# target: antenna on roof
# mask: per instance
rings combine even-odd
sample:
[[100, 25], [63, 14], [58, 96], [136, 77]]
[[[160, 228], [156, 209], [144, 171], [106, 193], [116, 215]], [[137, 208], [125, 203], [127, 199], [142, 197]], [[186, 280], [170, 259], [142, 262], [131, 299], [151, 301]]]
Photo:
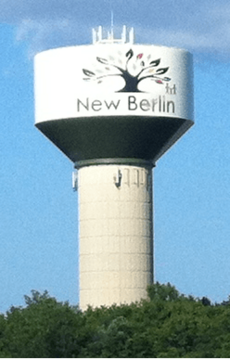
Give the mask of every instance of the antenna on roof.
[[114, 30], [113, 17], [113, 13], [111, 10], [111, 29], [108, 33], [107, 38], [103, 38], [103, 31], [102, 26], [99, 26], [98, 29], [92, 29], [92, 36], [93, 44], [113, 44], [111, 43], [123, 44], [127, 43], [134, 44], [135, 37], [134, 36], [134, 30], [132, 27], [129, 31], [127, 35], [127, 30], [125, 24], [122, 29], [121, 38], [114, 38]]
[[111, 37], [113, 40], [114, 36], [114, 31], [113, 26], [114, 28], [113, 17], [113, 10], [111, 10]]

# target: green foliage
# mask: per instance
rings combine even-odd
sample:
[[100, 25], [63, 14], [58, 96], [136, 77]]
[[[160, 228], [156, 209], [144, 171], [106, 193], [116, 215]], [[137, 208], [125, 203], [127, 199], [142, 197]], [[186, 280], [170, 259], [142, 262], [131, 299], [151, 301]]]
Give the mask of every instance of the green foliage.
[[71, 357], [77, 347], [77, 328], [82, 326], [80, 316], [73, 316], [81, 312], [75, 310], [66, 303], [59, 303], [53, 298], [49, 297], [47, 292], [40, 294], [37, 292], [32, 292], [32, 297], [25, 296], [27, 307], [23, 309], [22, 307], [16, 308], [12, 307], [7, 314], [7, 325], [5, 329], [3, 343], [4, 341], [4, 348], [10, 353], [12, 357], [35, 357]]
[[226, 358], [230, 357], [230, 311], [229, 300], [220, 304], [212, 305], [209, 299], [205, 298], [199, 299], [189, 296], [182, 295], [170, 284], [162, 285], [157, 283], [147, 288], [149, 299], [129, 305], [114, 305], [110, 307], [103, 307], [94, 309], [90, 307], [84, 312], [80, 311], [78, 307], [69, 306], [68, 302], [62, 303], [49, 296], [47, 290], [42, 294], [36, 291], [32, 291], [31, 296], [25, 296], [25, 307], [13, 307], [4, 315], [0, 313], [0, 357], [41, 358], [69, 358], [73, 357], [90, 358], [169, 358], [200, 358], [213, 357]]
[[153, 285], [148, 285], [147, 290], [148, 295], [150, 299], [150, 300], [155, 301], [159, 300], [162, 301], [173, 301], [179, 298], [179, 293], [174, 286], [171, 286], [168, 282], [167, 285], [162, 284], [162, 286], [159, 282], [155, 282], [157, 283]]

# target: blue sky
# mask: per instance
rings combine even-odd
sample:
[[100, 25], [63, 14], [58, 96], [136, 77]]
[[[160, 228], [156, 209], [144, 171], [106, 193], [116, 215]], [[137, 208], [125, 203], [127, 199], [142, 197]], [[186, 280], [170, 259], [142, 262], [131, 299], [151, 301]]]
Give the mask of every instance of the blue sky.
[[109, 28], [111, 9], [114, 14], [115, 31], [119, 32], [124, 24], [135, 27], [136, 42], [182, 47], [192, 52], [194, 57], [195, 101], [195, 126], [159, 160], [154, 171], [155, 280], [172, 283], [181, 292], [199, 297], [206, 296], [217, 303], [228, 298], [230, 291], [230, 155], [229, 147], [230, 131], [230, 21], [230, 5], [228, 1], [145, 0], [141, 2], [134, 0], [99, 1], [85, 0], [0, 0], [0, 201], [0, 312], [4, 312], [12, 305], [24, 305], [23, 296], [33, 289], [40, 291], [47, 290], [60, 301], [69, 300], [72, 305], [78, 303], [78, 252], [77, 193], [72, 192], [71, 175], [73, 167], [70, 161], [34, 127], [33, 68], [33, 57], [38, 52], [53, 47], [91, 43], [91, 28], [100, 25]]

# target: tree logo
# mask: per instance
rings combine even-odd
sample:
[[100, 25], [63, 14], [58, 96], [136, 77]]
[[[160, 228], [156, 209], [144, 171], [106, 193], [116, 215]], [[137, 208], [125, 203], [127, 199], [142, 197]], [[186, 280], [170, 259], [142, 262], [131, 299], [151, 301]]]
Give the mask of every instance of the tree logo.
[[[142, 53], [140, 53], [135, 56], [133, 51], [131, 48], [125, 55], [125, 59], [116, 59], [112, 56], [109, 56], [109, 59], [105, 59], [100, 57], [96, 57], [97, 65], [101, 65], [94, 71], [84, 69], [82, 70], [85, 76], [84, 80], [90, 82], [103, 83], [104, 79], [110, 77], [121, 77], [124, 81], [124, 86], [116, 92], [147, 92], [142, 89], [145, 87], [144, 84], [147, 84], [147, 80], [158, 84], [162, 84], [171, 80], [171, 78], [167, 77], [160, 76], [164, 74], [169, 70], [169, 67], [158, 68], [159, 64], [160, 66], [161, 59], [151, 60], [151, 55], [146, 56]], [[141, 82], [142, 83], [141, 90], [139, 86]]]

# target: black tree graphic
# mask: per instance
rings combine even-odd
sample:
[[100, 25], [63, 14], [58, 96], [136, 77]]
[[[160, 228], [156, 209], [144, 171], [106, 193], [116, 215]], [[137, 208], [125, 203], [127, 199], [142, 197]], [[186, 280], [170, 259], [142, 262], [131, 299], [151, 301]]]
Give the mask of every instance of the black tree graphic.
[[[96, 58], [99, 63], [105, 65], [105, 70], [108, 71], [112, 68], [116, 69], [116, 73], [109, 73], [101, 75], [87, 69], [83, 69], [83, 73], [88, 77], [83, 80], [90, 81], [96, 81], [100, 84], [103, 80], [103, 78], [114, 76], [119, 76], [123, 78], [125, 82], [125, 86], [117, 92], [141, 92], [138, 87], [141, 82], [147, 79], [152, 80], [158, 84], [162, 84], [166, 81], [170, 81], [171, 79], [167, 77], [162, 77], [158, 76], [164, 74], [168, 71], [169, 67], [155, 69], [160, 65], [161, 59], [151, 61], [146, 64], [142, 59], [143, 55], [141, 53], [134, 57], [134, 53], [131, 48], [126, 54], [127, 61], [126, 59], [125, 69], [113, 64], [106, 59], [98, 57]], [[139, 66], [139, 71], [135, 75], [130, 73], [129, 69], [129, 63], [132, 58], [134, 58], [133, 70]]]

